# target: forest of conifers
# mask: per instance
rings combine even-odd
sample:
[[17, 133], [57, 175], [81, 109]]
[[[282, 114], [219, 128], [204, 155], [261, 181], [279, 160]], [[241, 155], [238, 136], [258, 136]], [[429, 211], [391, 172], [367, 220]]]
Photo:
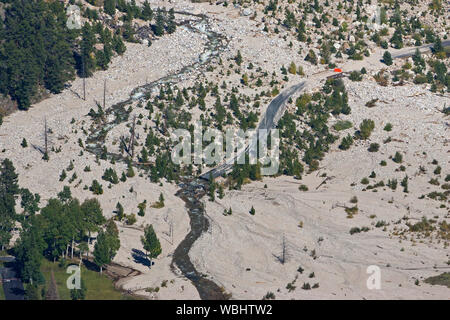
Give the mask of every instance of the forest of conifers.
[[[173, 11], [158, 10], [155, 15], [147, 2], [141, 7], [137, 6], [135, 1], [127, 2], [123, 0], [107, 0], [103, 2], [103, 6], [98, 6], [94, 9], [84, 8], [80, 9], [84, 21], [81, 29], [67, 27], [67, 5], [58, 1], [30, 0], [0, 0], [0, 94], [8, 96], [17, 103], [19, 109], [26, 110], [35, 102], [39, 92], [45, 89], [52, 93], [60, 93], [68, 81], [73, 79], [77, 73], [80, 77], [90, 77], [95, 70], [106, 70], [114, 54], [123, 54], [127, 48], [122, 41], [136, 42], [131, 24], [135, 17], [149, 22], [155, 16], [155, 23], [152, 28], [154, 35], [159, 36], [165, 33], [172, 33], [176, 28]], [[99, 12], [104, 12], [108, 20], [118, 12], [123, 23], [119, 28], [116, 24], [112, 28], [100, 18]], [[71, 0], [68, 5], [74, 5], [75, 1]], [[90, 0], [91, 4], [96, 5], [96, 1]]]
[[[39, 88], [43, 87], [53, 93], [61, 92], [66, 82], [74, 78], [76, 72], [81, 73], [83, 63], [85, 67], [82, 73], [88, 75], [97, 68], [106, 68], [113, 54], [113, 50], [121, 54], [126, 49], [121, 39], [117, 35], [112, 36], [109, 30], [103, 28], [101, 24], [92, 24], [86, 23], [81, 30], [74, 29], [70, 30], [67, 26], [67, 20], [66, 11], [63, 4], [57, 1], [45, 2], [41, 0], [2, 0], [4, 19], [0, 19], [0, 93], [8, 95], [17, 102], [20, 109], [28, 109]], [[104, 44], [103, 50], [96, 50], [94, 46], [97, 40], [95, 34], [100, 34], [99, 41]]]

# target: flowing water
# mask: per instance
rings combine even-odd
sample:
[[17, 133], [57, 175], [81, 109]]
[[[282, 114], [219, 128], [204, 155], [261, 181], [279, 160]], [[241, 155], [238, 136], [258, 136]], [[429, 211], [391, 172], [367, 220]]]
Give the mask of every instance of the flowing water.
[[[86, 150], [98, 156], [104, 155], [104, 145], [106, 137], [109, 131], [119, 124], [128, 121], [130, 113], [126, 106], [155, 92], [161, 86], [178, 82], [184, 74], [188, 74], [194, 70], [203, 67], [220, 54], [225, 48], [227, 44], [223, 36], [211, 30], [206, 16], [193, 14], [185, 12], [176, 12], [177, 14], [198, 18], [194, 21], [188, 20], [180, 24], [194, 32], [206, 35], [208, 40], [205, 49], [196, 62], [183, 68], [179, 72], [169, 75], [147, 84], [133, 89], [127, 100], [117, 103], [104, 111], [103, 121], [99, 121], [91, 129], [86, 144]], [[191, 229], [189, 233], [176, 249], [173, 255], [171, 267], [173, 271], [177, 267], [185, 277], [191, 281], [198, 291], [201, 299], [218, 299], [222, 300], [227, 298], [222, 289], [216, 284], [198, 272], [189, 257], [189, 251], [193, 244], [204, 232], [208, 230], [209, 224], [207, 219], [204, 215], [204, 204], [200, 201], [208, 188], [208, 181], [194, 178], [184, 178], [176, 195], [185, 201], [189, 213]], [[126, 161], [126, 157], [120, 154], [107, 152], [106, 157], [118, 161]], [[138, 162], [133, 164], [139, 166]]]

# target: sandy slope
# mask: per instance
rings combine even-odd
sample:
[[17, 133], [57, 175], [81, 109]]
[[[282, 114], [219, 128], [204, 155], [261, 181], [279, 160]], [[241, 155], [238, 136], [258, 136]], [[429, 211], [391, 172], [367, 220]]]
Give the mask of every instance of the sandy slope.
[[[246, 185], [243, 190], [226, 193], [225, 199], [207, 203], [207, 212], [212, 222], [212, 231], [195, 244], [190, 255], [197, 267], [233, 293], [233, 298], [261, 299], [268, 291], [273, 291], [278, 299], [342, 298], [361, 299], [406, 299], [449, 298], [449, 288], [424, 284], [415, 285], [415, 279], [422, 279], [448, 269], [449, 251], [442, 241], [419, 239], [412, 243], [408, 234], [406, 242], [391, 234], [394, 228], [405, 227], [403, 222], [397, 226], [393, 224], [406, 215], [413, 224], [424, 216], [449, 221], [448, 211], [433, 200], [417, 200], [420, 195], [436, 189], [426, 182], [433, 176], [431, 161], [439, 158], [442, 169], [441, 181], [449, 171], [448, 152], [448, 131], [443, 115], [435, 109], [449, 100], [427, 93], [428, 99], [415, 97], [406, 98], [408, 90], [421, 91], [416, 87], [382, 88], [370, 83], [351, 83], [347, 84], [353, 113], [346, 117], [358, 125], [364, 117], [374, 119], [377, 128], [368, 142], [359, 142], [348, 151], [335, 150], [326, 156], [319, 172], [308, 175], [301, 181], [286, 177], [267, 178], [263, 181]], [[400, 186], [395, 192], [386, 187], [377, 192], [365, 191], [359, 181], [373, 170], [377, 173], [376, 181], [396, 178], [400, 181], [406, 173], [411, 177], [409, 194], [402, 193]], [[370, 264], [381, 267], [381, 290], [368, 290], [366, 269]], [[354, 206], [349, 202], [352, 196], [358, 196], [359, 213], [349, 220], [341, 205]], [[398, 166], [387, 158], [398, 150], [403, 153], [406, 172], [394, 172]], [[358, 97], [357, 92], [388, 100], [370, 109], [364, 106], [367, 97]], [[276, 259], [281, 253], [282, 235], [286, 237], [288, 262], [283, 265]], [[352, 235], [348, 234], [351, 227], [369, 226], [370, 231]], [[378, 153], [370, 153], [366, 150], [370, 142], [379, 142], [381, 147]], [[373, 227], [379, 219], [390, 223], [386, 230]], [[319, 282], [319, 288], [306, 291], [300, 288], [306, 282], [312, 285]], [[334, 178], [316, 190], [324, 178], [319, 176], [325, 173]], [[296, 278], [296, 290], [289, 293], [285, 286]], [[382, 130], [388, 120], [395, 127], [391, 133]], [[415, 176], [420, 164], [427, 168], [427, 174]], [[381, 143], [388, 135], [399, 140], [386, 144]], [[232, 207], [233, 216], [223, 216], [223, 209]], [[306, 184], [310, 191], [304, 192], [298, 190], [299, 184]], [[383, 168], [377, 163], [385, 159], [389, 165]], [[252, 205], [256, 210], [256, 216], [248, 214]], [[305, 270], [302, 275], [296, 271], [299, 265]], [[432, 101], [431, 105], [424, 105], [422, 101]], [[316, 275], [309, 279], [311, 271]], [[304, 228], [298, 228], [301, 221]], [[316, 260], [312, 257], [315, 249]]]
[[[143, 218], [139, 217], [136, 226], [140, 227], [145, 224], [153, 224], [161, 240], [163, 253], [151, 270], [133, 261], [131, 249], [142, 249], [140, 238], [144, 231], [123, 228], [119, 225], [122, 246], [115, 260], [138, 269], [145, 273], [137, 281], [140, 287], [160, 286], [163, 280], [171, 280], [177, 277], [170, 271], [171, 253], [189, 230], [189, 220], [182, 201], [174, 195], [178, 187], [171, 185], [165, 185], [161, 187], [138, 175], [108, 189], [108, 183], [100, 179], [105, 169], [114, 168], [119, 176], [127, 167], [121, 163], [111, 164], [105, 161], [96, 162], [95, 156], [85, 151], [80, 155], [81, 148], [78, 144], [79, 137], [84, 142], [86, 137], [82, 131], [89, 129], [91, 121], [87, 114], [90, 108], [96, 109], [94, 100], [103, 101], [103, 81], [107, 78], [107, 107], [114, 103], [125, 100], [134, 88], [179, 70], [184, 66], [192, 64], [203, 50], [204, 38], [180, 27], [174, 34], [164, 36], [149, 47], [139, 44], [127, 44], [127, 52], [121, 57], [115, 57], [108, 71], [99, 71], [87, 80], [87, 102], [77, 97], [82, 94], [82, 80], [76, 79], [72, 84], [72, 88], [34, 105], [28, 112], [17, 112], [7, 117], [0, 129], [0, 158], [8, 158], [12, 160], [19, 176], [19, 185], [41, 195], [41, 207], [45, 205], [48, 199], [57, 195], [65, 185], [69, 185], [73, 196], [81, 200], [95, 196], [88, 190], [83, 190], [85, 185], [90, 186], [93, 179], [97, 179], [103, 186], [104, 194], [98, 197], [106, 217], [112, 217], [117, 202], [121, 202], [126, 214], [137, 213], [137, 204], [147, 199], [147, 215]], [[177, 279], [175, 283], [160, 291], [159, 296], [168, 298], [185, 297], [198, 297], [198, 293], [189, 282]], [[42, 154], [31, 147], [32, 143], [41, 147], [45, 144], [43, 136], [45, 117], [52, 132], [49, 137], [49, 147], [62, 148], [60, 153], [51, 152], [49, 162], [42, 161]], [[166, 207], [160, 210], [149, 208], [150, 204], [156, 201], [162, 191], [166, 200]], [[174, 223], [174, 238], [172, 244], [167, 241], [168, 237], [164, 234], [169, 228], [165, 219]], [[74, 170], [66, 172], [68, 176], [64, 182], [59, 182], [59, 177], [63, 169], [67, 168], [71, 159], [74, 164]], [[137, 290], [135, 279], [132, 283], [124, 285], [126, 289]], [[78, 177], [71, 185], [68, 181], [75, 171]], [[25, 137], [28, 143], [28, 148], [23, 148], [19, 145]], [[86, 166], [90, 166], [91, 172], [83, 172]], [[71, 118], [77, 119], [72, 125]], [[18, 204], [17, 212], [22, 212]]]

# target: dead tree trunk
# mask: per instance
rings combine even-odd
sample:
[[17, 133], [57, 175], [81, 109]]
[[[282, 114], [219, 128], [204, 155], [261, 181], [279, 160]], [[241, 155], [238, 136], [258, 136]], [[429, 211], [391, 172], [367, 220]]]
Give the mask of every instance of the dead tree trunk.
[[82, 58], [82, 65], [83, 81], [83, 100], [86, 101], [86, 85], [85, 81], [86, 77], [85, 67], [84, 58]]
[[286, 239], [284, 233], [282, 238], [281, 245], [281, 251], [279, 255], [276, 255], [277, 260], [282, 264], [285, 264], [287, 261], [288, 257], [287, 244]]
[[104, 84], [103, 99], [103, 110], [107, 109], [106, 108], [106, 79], [104, 80]]
[[45, 151], [45, 155], [48, 156], [48, 132], [47, 121], [45, 117], [44, 132], [44, 137]]
[[74, 250], [74, 238], [72, 238], [71, 253], [71, 257], [73, 260]]
[[129, 149], [131, 153], [131, 160], [133, 160], [134, 156], [134, 150], [135, 134], [136, 116], [134, 116], [133, 119], [133, 123], [131, 131], [131, 135], [129, 145]]

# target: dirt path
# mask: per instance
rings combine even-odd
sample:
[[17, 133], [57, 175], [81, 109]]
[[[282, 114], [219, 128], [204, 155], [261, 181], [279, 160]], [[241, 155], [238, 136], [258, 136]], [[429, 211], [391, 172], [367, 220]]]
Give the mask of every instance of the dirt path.
[[45, 299], [48, 300], [60, 300], [59, 294], [57, 288], [56, 281], [55, 279], [53, 269], [51, 272], [51, 277], [49, 287], [47, 291]]

